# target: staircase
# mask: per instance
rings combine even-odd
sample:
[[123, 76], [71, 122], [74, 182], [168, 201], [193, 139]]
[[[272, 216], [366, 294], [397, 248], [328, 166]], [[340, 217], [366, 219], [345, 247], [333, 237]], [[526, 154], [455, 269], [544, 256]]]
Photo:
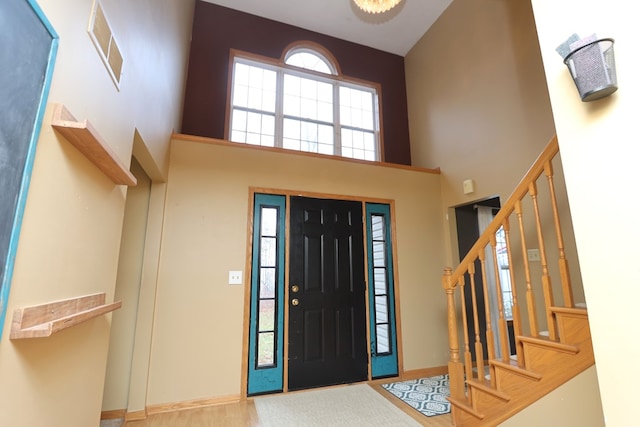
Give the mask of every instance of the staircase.
[[[566, 257], [563, 230], [571, 231], [569, 209], [559, 210], [554, 181], [553, 162], [559, 151], [555, 136], [549, 143], [487, 228], [455, 270], [445, 269], [443, 285], [446, 294], [449, 335], [449, 371], [453, 425], [458, 426], [496, 426], [594, 364], [594, 359], [586, 305], [574, 302], [574, 285], [570, 278], [571, 265]], [[512, 221], [517, 231], [510, 230]]]

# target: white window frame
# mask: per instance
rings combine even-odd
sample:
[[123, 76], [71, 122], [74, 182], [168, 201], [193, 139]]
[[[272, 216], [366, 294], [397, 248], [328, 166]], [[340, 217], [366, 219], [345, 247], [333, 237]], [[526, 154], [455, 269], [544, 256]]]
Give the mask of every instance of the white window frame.
[[[380, 96], [380, 85], [375, 83], [367, 82], [348, 78], [340, 74], [339, 67], [318, 49], [314, 49], [304, 45], [286, 49], [282, 60], [278, 61], [239, 51], [232, 51], [230, 65], [229, 88], [229, 96], [227, 107], [226, 139], [233, 142], [244, 143], [244, 141], [233, 141], [233, 113], [236, 108], [250, 111], [243, 107], [233, 106], [235, 69], [236, 64], [240, 63], [276, 72], [276, 94], [274, 139], [272, 147], [283, 148], [283, 124], [286, 117], [283, 112], [284, 84], [284, 74], [315, 80], [333, 85], [333, 123], [298, 117], [290, 117], [303, 122], [333, 126], [333, 151], [331, 155], [341, 157], [378, 162], [383, 160], [381, 131]], [[340, 87], [353, 88], [371, 93], [373, 122], [373, 129], [360, 128], [353, 126], [342, 125], [340, 121]], [[363, 156], [343, 156], [342, 130], [350, 130], [372, 134], [373, 138], [373, 155]], [[333, 74], [327, 74], [286, 64], [286, 59], [292, 55], [301, 52], [313, 53], [327, 63]], [[318, 153], [318, 150], [306, 150], [301, 148], [299, 151]], [[265, 110], [250, 110], [258, 113], [265, 114]]]

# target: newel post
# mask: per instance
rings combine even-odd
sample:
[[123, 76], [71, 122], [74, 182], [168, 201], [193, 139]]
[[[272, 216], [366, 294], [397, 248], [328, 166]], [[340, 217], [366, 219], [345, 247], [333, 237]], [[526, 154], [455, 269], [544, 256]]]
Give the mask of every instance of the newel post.
[[455, 293], [456, 284], [452, 282], [451, 278], [452, 274], [452, 268], [445, 268], [442, 280], [442, 284], [446, 294], [447, 302], [447, 315], [449, 348], [449, 360], [448, 365], [450, 389], [450, 394], [452, 398], [460, 400], [465, 400], [463, 365], [460, 360], [460, 354], [454, 291]]

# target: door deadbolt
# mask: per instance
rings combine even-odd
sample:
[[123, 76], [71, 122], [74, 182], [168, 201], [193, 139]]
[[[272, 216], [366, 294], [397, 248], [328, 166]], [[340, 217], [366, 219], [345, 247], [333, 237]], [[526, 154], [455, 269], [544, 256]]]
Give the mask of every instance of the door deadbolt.
[[299, 290], [299, 286], [295, 285], [294, 284], [291, 288], [291, 290], [293, 293], [297, 293]]

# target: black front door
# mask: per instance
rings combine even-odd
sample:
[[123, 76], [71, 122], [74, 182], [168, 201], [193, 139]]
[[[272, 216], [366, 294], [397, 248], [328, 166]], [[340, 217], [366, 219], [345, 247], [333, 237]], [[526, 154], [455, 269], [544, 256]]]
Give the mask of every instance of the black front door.
[[360, 202], [291, 197], [290, 218], [289, 326], [289, 342], [288, 387], [293, 390], [368, 380], [368, 356], [367, 351], [362, 206]]

